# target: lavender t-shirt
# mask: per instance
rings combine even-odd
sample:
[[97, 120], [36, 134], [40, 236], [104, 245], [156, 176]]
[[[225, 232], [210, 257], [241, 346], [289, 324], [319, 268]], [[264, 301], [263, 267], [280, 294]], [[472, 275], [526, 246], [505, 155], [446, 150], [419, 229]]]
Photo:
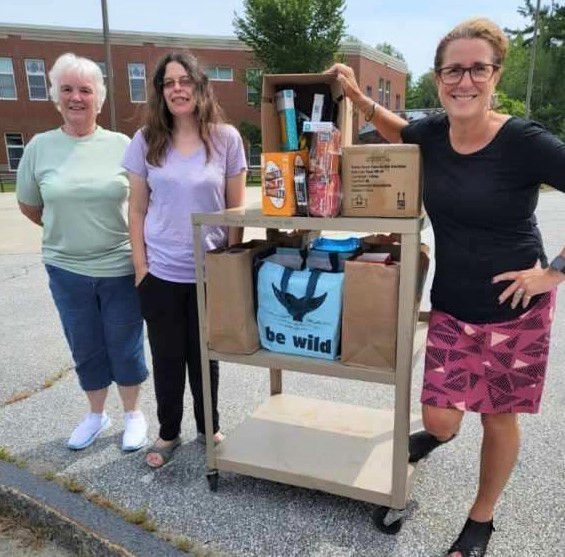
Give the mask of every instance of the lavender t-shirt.
[[[206, 153], [203, 145], [195, 152], [187, 156], [170, 147], [160, 167], [149, 164], [146, 159], [147, 145], [141, 129], [137, 131], [124, 156], [122, 164], [126, 170], [145, 179], [149, 187], [149, 202], [144, 227], [144, 232], [149, 272], [156, 277], [169, 281], [182, 283], [195, 282], [195, 266], [191, 214], [196, 213], [215, 212], [226, 208], [226, 179], [240, 174], [247, 167], [242, 139], [235, 127], [226, 124], [217, 126], [213, 138], [210, 161], [206, 164]], [[227, 227], [202, 225], [203, 251], [225, 246], [227, 242]]]

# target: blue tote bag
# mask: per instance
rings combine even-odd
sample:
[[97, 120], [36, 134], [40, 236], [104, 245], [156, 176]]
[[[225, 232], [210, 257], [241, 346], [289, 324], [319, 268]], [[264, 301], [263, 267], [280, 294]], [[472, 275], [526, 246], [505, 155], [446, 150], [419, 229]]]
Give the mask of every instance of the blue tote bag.
[[261, 344], [264, 348], [278, 352], [328, 359], [336, 359], [340, 352], [341, 313], [342, 307], [343, 273], [331, 273], [316, 269], [294, 270], [266, 260], [259, 269], [257, 283], [257, 293], [258, 307], [257, 318]]

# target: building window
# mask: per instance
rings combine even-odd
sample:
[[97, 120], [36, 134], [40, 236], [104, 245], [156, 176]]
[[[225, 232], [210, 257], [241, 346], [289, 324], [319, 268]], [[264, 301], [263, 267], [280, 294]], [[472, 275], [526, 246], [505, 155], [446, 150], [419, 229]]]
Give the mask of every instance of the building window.
[[261, 154], [262, 150], [261, 145], [250, 145], [249, 148], [248, 161], [249, 159], [249, 168], [261, 168]]
[[228, 67], [212, 67], [207, 69], [207, 74], [210, 80], [215, 81], [233, 81], [233, 69]]
[[23, 154], [24, 146], [23, 137], [21, 133], [5, 133], [5, 142], [8, 162], [10, 171], [16, 171]]
[[401, 96], [400, 94], [396, 94], [395, 97], [395, 110], [401, 110]]
[[45, 72], [44, 61], [39, 59], [26, 59], [25, 62], [29, 95], [30, 100], [48, 100], [47, 88]]
[[0, 58], [0, 99], [7, 100], [13, 100], [17, 99], [16, 89], [14, 77], [12, 58]]
[[379, 78], [378, 85], [378, 103], [382, 105], [384, 104], [384, 80], [383, 78]]
[[391, 94], [391, 82], [387, 79], [385, 86], [385, 90], [384, 105], [386, 108], [390, 108]]
[[246, 96], [247, 104], [253, 105], [255, 106], [259, 104], [260, 97], [259, 80], [261, 73], [261, 69], [246, 69]]
[[128, 63], [128, 71], [130, 94], [131, 103], [141, 103], [146, 102], [146, 95], [145, 64], [141, 63]]
[[105, 78], [106, 80], [107, 76], [106, 62], [96, 62], [96, 63], [100, 69], [104, 78]]
[[373, 90], [371, 85], [367, 85], [366, 90], [366, 95], [371, 98], [372, 98]]

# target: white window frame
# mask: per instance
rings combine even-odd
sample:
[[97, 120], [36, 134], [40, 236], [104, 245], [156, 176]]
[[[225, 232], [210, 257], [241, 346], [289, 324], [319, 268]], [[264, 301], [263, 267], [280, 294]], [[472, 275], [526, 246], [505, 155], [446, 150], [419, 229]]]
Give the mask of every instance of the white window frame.
[[[146, 69], [144, 63], [127, 63], [128, 71], [128, 78], [130, 97], [130, 102], [136, 104], [141, 103], [145, 103], [147, 99], [146, 82]], [[143, 81], [144, 100], [134, 100], [133, 98], [132, 81]], [[138, 70], [142, 68], [142, 76], [132, 75], [132, 70]]]
[[391, 82], [390, 80], [386, 80], [385, 86], [384, 103], [385, 108], [390, 109], [391, 95]]
[[[247, 104], [251, 105], [255, 105], [260, 99], [261, 91], [253, 87], [246, 83], [246, 100]], [[249, 76], [255, 75], [255, 76], [260, 74], [261, 70], [257, 68], [246, 69], [246, 78], [249, 78]], [[254, 95], [255, 97], [256, 95], [257, 101], [253, 100]]]
[[[46, 76], [45, 71], [45, 65], [44, 60], [37, 58], [30, 58], [24, 60], [24, 64], [25, 68], [28, 91], [29, 101], [48, 101], [49, 99]], [[44, 93], [45, 96], [41, 98], [32, 98], [30, 80], [30, 76], [38, 77], [42, 77]], [[31, 63], [35, 63], [42, 68], [42, 70], [31, 72], [27, 65]]]
[[[4, 133], [4, 139], [8, 164], [9, 171], [16, 171], [22, 156], [23, 156], [24, 142], [23, 134], [16, 132], [12, 132], [8, 133]], [[10, 151], [14, 149], [21, 149], [21, 155], [17, 160], [17, 164], [13, 168], [12, 162], [12, 158], [10, 155]], [[19, 136], [21, 144], [20, 145], [8, 144], [8, 136]]]
[[[215, 66], [217, 67], [212, 67], [208, 68], [207, 73], [208, 77], [210, 81], [233, 81], [233, 68], [229, 67], [219, 66]], [[222, 71], [229, 71], [229, 77], [221, 76], [220, 73]]]
[[382, 105], [384, 105], [384, 78], [379, 78], [378, 81], [378, 97], [377, 102]]
[[0, 91], [0, 100], [17, 100], [17, 87], [16, 87], [14, 71], [13, 66], [13, 61], [11, 57], [0, 57], [0, 60], [4, 60], [9, 62], [11, 68], [11, 72], [0, 72], [0, 75], [5, 76], [11, 76], [14, 95], [14, 97], [2, 96]]

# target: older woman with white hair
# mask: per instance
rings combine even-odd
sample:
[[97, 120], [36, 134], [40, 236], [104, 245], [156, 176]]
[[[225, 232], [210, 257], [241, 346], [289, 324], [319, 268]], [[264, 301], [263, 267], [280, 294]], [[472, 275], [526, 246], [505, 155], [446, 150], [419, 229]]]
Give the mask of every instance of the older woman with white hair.
[[147, 376], [143, 345], [143, 324], [135, 285], [126, 214], [129, 189], [127, 176], [120, 164], [130, 139], [122, 134], [106, 130], [97, 125], [97, 117], [105, 100], [106, 90], [100, 68], [92, 60], [65, 53], [57, 59], [49, 74], [51, 96], [62, 117], [63, 125], [59, 128], [38, 134], [26, 146], [17, 174], [17, 197], [22, 214], [43, 228], [42, 252], [51, 290], [74, 361], [80, 385], [86, 394], [90, 411], [73, 431], [67, 445], [74, 450], [87, 448], [111, 423], [104, 409], [109, 387], [113, 381], [117, 384], [125, 414], [125, 429], [121, 445], [124, 451], [139, 450], [146, 442], [147, 426], [144, 416], [138, 409], [140, 386]]

